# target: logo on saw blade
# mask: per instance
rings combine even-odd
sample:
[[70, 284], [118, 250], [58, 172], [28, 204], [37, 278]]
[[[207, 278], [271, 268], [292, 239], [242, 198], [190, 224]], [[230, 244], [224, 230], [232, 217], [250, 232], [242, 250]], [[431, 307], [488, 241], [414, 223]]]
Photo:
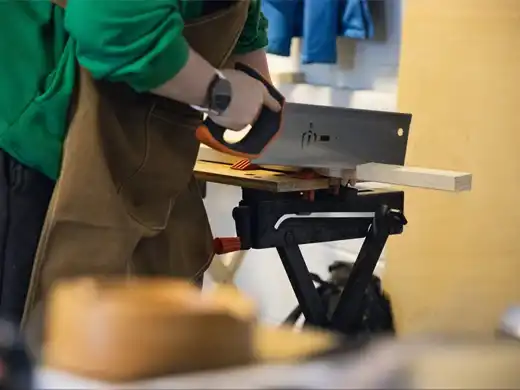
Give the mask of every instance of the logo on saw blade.
[[302, 133], [301, 144], [302, 150], [306, 147], [310, 146], [310, 144], [315, 142], [319, 139], [318, 138], [317, 134], [313, 131], [313, 124], [311, 121], [309, 124], [309, 130], [305, 132]]

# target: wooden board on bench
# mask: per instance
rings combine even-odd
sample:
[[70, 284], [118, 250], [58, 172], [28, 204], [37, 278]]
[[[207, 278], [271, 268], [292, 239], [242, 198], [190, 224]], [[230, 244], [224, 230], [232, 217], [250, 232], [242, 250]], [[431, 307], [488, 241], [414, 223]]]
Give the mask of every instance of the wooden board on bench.
[[236, 170], [231, 168], [231, 165], [226, 164], [201, 161], [197, 161], [194, 171], [197, 179], [205, 181], [273, 192], [286, 192], [305, 191], [323, 189], [329, 188], [333, 184], [339, 183], [340, 179], [329, 178], [327, 177], [311, 179], [304, 179], [296, 177], [290, 173], [286, 173], [277, 171], [263, 169], [253, 170]]

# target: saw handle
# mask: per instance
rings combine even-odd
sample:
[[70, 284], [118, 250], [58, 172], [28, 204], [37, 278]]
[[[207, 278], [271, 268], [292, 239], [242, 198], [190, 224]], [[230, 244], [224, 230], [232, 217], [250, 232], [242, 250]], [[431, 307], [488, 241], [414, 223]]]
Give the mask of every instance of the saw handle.
[[196, 130], [196, 136], [199, 141], [208, 146], [220, 152], [244, 158], [251, 159], [257, 158], [268, 144], [276, 137], [281, 127], [283, 106], [285, 102], [284, 96], [270, 83], [257, 72], [251, 68], [241, 63], [235, 63], [235, 69], [243, 72], [249, 76], [261, 81], [265, 86], [270, 94], [279, 102], [282, 108], [279, 112], [275, 112], [264, 106], [261, 111], [256, 121], [252, 124], [249, 132], [239, 141], [235, 143], [229, 143], [224, 140], [224, 134], [227, 129], [217, 124], [208, 117]]

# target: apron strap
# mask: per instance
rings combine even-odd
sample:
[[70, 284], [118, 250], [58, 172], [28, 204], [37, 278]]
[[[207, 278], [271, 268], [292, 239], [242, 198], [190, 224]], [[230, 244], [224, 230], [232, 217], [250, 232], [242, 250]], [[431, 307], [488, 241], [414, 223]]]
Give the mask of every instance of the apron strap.
[[67, 3], [67, 0], [49, 0], [53, 3], [58, 6], [62, 8], [65, 8]]

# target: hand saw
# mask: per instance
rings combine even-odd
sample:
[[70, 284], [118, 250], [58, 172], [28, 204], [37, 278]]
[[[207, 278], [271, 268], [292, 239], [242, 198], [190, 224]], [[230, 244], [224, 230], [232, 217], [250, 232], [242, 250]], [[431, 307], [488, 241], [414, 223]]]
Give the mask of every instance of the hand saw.
[[[283, 118], [275, 139], [267, 144], [259, 156], [250, 159], [253, 164], [278, 170], [294, 171], [294, 168], [312, 168], [326, 176], [339, 177], [346, 180], [356, 180], [451, 191], [462, 191], [471, 189], [471, 174], [462, 172], [404, 166], [412, 114], [303, 104], [286, 102], [283, 107]], [[199, 160], [228, 163], [235, 163], [238, 159], [229, 155], [215, 153], [208, 149], [200, 148]], [[262, 127], [256, 127], [256, 131], [261, 133]]]
[[293, 167], [328, 168], [351, 169], [361, 164], [371, 162], [390, 164], [404, 164], [411, 115], [407, 114], [361, 110], [293, 103], [286, 103], [282, 95], [256, 72], [245, 65], [237, 64], [236, 68], [261, 81], [282, 106], [282, 113], [273, 113], [265, 107], [255, 122], [245, 136], [241, 133], [228, 131], [229, 141], [224, 140], [224, 134], [227, 130], [207, 118], [197, 130], [197, 138], [204, 144], [213, 149], [231, 156], [246, 158], [257, 164]]
[[220, 152], [235, 156], [249, 159], [256, 164], [321, 168], [333, 168], [350, 169], [364, 163], [373, 162], [389, 164], [404, 164], [411, 115], [407, 114], [359, 110], [336, 107], [327, 107], [293, 103], [286, 103], [282, 94], [254, 70], [245, 65], [237, 63], [235, 68], [263, 83], [271, 94], [282, 106], [282, 112], [275, 113], [264, 107], [246, 135], [233, 141], [225, 141], [224, 136], [226, 129], [207, 118], [197, 130], [197, 138], [204, 144]]

